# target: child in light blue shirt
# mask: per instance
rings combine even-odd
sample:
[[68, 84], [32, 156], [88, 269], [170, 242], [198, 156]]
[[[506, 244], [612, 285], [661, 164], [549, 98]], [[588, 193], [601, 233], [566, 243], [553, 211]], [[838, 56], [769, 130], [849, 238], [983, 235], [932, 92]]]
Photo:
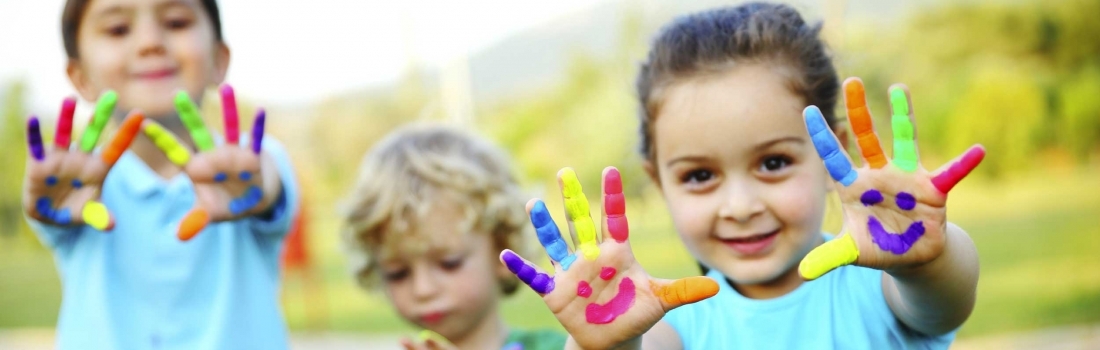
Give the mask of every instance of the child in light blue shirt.
[[[62, 31], [68, 57], [67, 74], [83, 100], [99, 100], [95, 115], [81, 138], [70, 137], [73, 100], [66, 101], [53, 142], [44, 144], [34, 119], [28, 129], [31, 154], [23, 193], [25, 213], [43, 243], [52, 248], [62, 282], [63, 298], [57, 329], [57, 347], [61, 349], [283, 349], [287, 347], [286, 326], [278, 305], [278, 253], [299, 199], [293, 169], [285, 150], [272, 138], [263, 138], [263, 114], [256, 118], [251, 137], [240, 137], [233, 91], [227, 86], [221, 87], [226, 134], [214, 135], [204, 126], [190, 95], [201, 105], [204, 91], [223, 82], [231, 56], [223, 38], [215, 0], [164, 1], [69, 0], [63, 12]], [[118, 134], [130, 133], [130, 141], [118, 137], [100, 153], [93, 152], [100, 132], [109, 119], [121, 120], [124, 112], [147, 117], [144, 122], [124, 123]]]

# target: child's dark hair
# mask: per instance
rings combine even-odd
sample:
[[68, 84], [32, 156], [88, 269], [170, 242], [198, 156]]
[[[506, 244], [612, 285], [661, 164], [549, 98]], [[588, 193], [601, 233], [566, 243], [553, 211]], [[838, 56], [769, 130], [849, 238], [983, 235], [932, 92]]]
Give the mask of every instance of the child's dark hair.
[[825, 45], [818, 36], [822, 24], [808, 25], [796, 10], [784, 4], [748, 3], [739, 6], [714, 9], [678, 18], [662, 29], [656, 38], [646, 60], [641, 67], [636, 84], [640, 107], [641, 154], [650, 161], [655, 161], [653, 124], [662, 100], [662, 90], [686, 78], [723, 71], [735, 64], [747, 62], [773, 62], [784, 67], [793, 92], [804, 98], [806, 104], [818, 106], [831, 126], [836, 122], [835, 108], [839, 86], [838, 79]]
[[[78, 51], [77, 34], [81, 24], [82, 18], [87, 7], [91, 0], [67, 0], [62, 15], [61, 28], [64, 45], [68, 58], [73, 59], [79, 58]], [[223, 42], [222, 25], [216, 0], [200, 0], [201, 5], [211, 20], [213, 26], [215, 38], [218, 42]]]

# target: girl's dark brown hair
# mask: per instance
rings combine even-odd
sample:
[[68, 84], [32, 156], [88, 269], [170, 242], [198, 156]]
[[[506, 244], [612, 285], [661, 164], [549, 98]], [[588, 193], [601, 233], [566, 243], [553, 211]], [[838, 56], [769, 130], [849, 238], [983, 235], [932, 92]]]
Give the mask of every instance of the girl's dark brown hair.
[[678, 18], [661, 30], [640, 70], [636, 84], [640, 107], [641, 154], [651, 162], [655, 160], [653, 125], [661, 104], [662, 90], [679, 81], [696, 76], [723, 71], [733, 64], [752, 62], [782, 65], [789, 78], [792, 91], [804, 98], [806, 105], [818, 105], [830, 126], [836, 123], [835, 108], [839, 86], [836, 72], [826, 51], [826, 46], [818, 36], [822, 24], [808, 25], [796, 10], [784, 4], [747, 3], [740, 6], [714, 9]]
[[[63, 10], [61, 23], [63, 28], [61, 28], [64, 45], [68, 58], [77, 60], [78, 56], [77, 34], [80, 27], [83, 15], [87, 7], [91, 0], [68, 0]], [[200, 2], [213, 25], [215, 39], [219, 42], [223, 42], [222, 25], [216, 0], [201, 0]]]

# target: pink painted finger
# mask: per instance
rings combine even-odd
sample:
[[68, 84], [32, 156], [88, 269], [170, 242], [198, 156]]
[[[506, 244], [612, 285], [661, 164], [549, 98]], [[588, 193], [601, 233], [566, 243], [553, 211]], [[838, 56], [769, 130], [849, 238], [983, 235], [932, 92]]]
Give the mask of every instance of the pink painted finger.
[[944, 170], [932, 178], [932, 183], [941, 193], [946, 194], [958, 183], [980, 164], [986, 153], [984, 147], [980, 145], [975, 145], [970, 148], [962, 155], [955, 160]]
[[220, 90], [226, 139], [227, 144], [234, 145], [238, 144], [239, 140], [239, 124], [238, 111], [236, 103], [234, 91], [229, 84], [223, 84]]
[[40, 162], [44, 160], [45, 154], [40, 129], [38, 118], [33, 115], [28, 122], [27, 127], [27, 140], [30, 153], [35, 160]]
[[64, 99], [61, 111], [59, 115], [58, 124], [55, 136], [54, 144], [59, 149], [68, 149], [70, 145], [71, 140], [72, 122], [75, 111], [76, 101], [72, 96], [68, 98]]
[[616, 169], [612, 167], [605, 172], [603, 188], [604, 192], [603, 204], [607, 223], [607, 229], [612, 237], [616, 242], [623, 243], [628, 239], [629, 233], [628, 221], [625, 215], [626, 208], [625, 203], [625, 198], [622, 192], [622, 184], [620, 172]]
[[262, 140], [263, 140], [266, 115], [265, 110], [261, 108], [257, 111], [257, 116], [253, 124], [251, 146], [254, 153], [258, 155], [262, 149]]

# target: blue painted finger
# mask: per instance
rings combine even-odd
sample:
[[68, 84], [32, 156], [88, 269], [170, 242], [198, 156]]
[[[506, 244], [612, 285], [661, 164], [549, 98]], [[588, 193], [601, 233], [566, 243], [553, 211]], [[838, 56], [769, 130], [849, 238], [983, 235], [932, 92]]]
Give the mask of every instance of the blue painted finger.
[[823, 161], [831, 177], [845, 186], [851, 185], [856, 179], [858, 175], [854, 169], [851, 162], [843, 152], [820, 111], [816, 106], [810, 106], [804, 109], [804, 117], [806, 126], [816, 150]]
[[552, 260], [560, 264], [564, 270], [568, 270], [575, 259], [575, 256], [569, 253], [569, 247], [563, 239], [561, 234], [558, 228], [552, 219], [543, 201], [539, 200], [535, 202], [530, 212], [531, 221], [536, 231], [539, 240]]

